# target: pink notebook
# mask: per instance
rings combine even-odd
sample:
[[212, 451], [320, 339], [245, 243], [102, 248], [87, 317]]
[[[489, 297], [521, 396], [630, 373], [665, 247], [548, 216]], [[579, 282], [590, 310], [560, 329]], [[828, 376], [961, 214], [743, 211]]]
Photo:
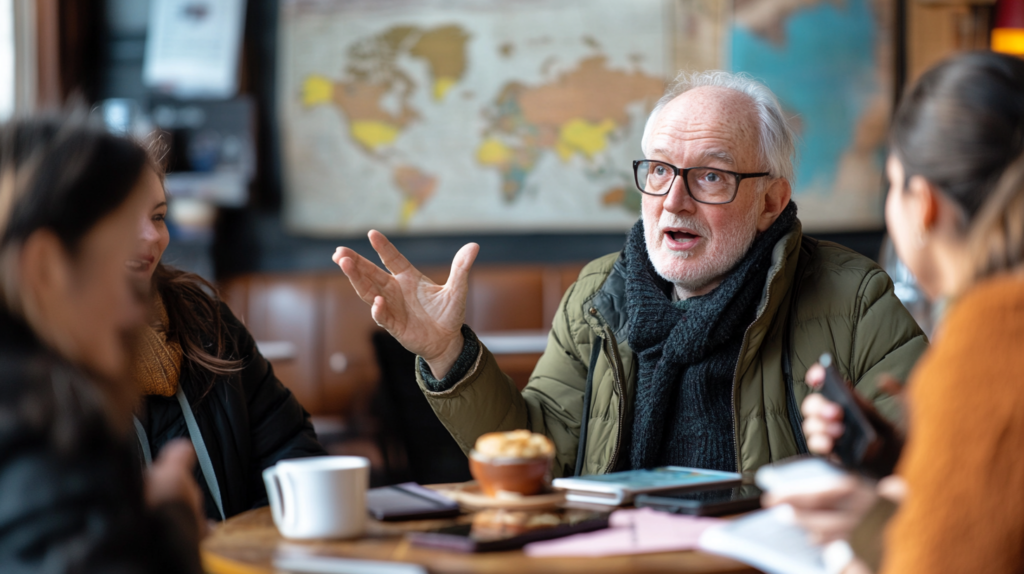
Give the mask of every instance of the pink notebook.
[[524, 551], [530, 557], [567, 556], [592, 557], [691, 550], [696, 549], [701, 534], [710, 527], [722, 523], [722, 519], [671, 514], [647, 508], [614, 511], [609, 518], [609, 528], [591, 533], [579, 534], [558, 539], [533, 543], [525, 546]]

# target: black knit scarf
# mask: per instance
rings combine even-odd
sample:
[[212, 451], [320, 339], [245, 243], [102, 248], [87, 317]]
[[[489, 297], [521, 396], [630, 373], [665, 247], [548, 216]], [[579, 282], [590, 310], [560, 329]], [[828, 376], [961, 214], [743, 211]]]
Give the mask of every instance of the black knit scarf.
[[796, 205], [791, 202], [770, 228], [756, 237], [747, 253], [716, 289], [702, 296], [690, 298], [678, 306], [671, 301], [672, 285], [657, 274], [647, 252], [642, 219], [634, 225], [626, 245], [627, 269], [626, 285], [627, 309], [631, 326], [628, 341], [638, 358], [639, 368], [629, 460], [632, 468], [639, 469], [668, 464], [734, 471], [736, 464], [733, 432], [732, 383], [743, 336], [753, 319], [765, 286], [773, 248], [796, 224]]

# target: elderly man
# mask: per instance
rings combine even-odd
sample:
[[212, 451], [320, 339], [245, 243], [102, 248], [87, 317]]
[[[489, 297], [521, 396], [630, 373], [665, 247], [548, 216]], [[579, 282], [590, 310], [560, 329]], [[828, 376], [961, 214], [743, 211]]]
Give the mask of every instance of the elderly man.
[[422, 275], [377, 231], [369, 237], [391, 275], [343, 246], [333, 255], [378, 322], [418, 357], [417, 377], [430, 405], [466, 452], [482, 433], [523, 428], [549, 436], [556, 446], [555, 475], [591, 474], [669, 464], [744, 472], [806, 450], [798, 407], [807, 392], [803, 375], [822, 352], [831, 352], [840, 370], [885, 416], [898, 417], [896, 406], [875, 384], [880, 373], [903, 379], [926, 346], [925, 336], [895, 296], [888, 276], [868, 259], [839, 246], [803, 236], [791, 197], [793, 138], [777, 100], [766, 87], [742, 75], [708, 72], [682, 76], [657, 104], [646, 125], [642, 143], [645, 159], [634, 162], [636, 183], [642, 195], [642, 217], [633, 228], [622, 252], [591, 261], [562, 299], [545, 351], [522, 393], [499, 369], [493, 357], [463, 322], [469, 269], [479, 248], [471, 243], [457, 253], [447, 285], [436, 285]]

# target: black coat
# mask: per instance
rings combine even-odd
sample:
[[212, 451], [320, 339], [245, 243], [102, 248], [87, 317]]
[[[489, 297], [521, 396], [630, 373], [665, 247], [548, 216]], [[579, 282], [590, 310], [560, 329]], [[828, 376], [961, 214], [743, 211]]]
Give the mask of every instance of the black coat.
[[123, 433], [113, 431], [97, 388], [87, 378], [43, 346], [24, 323], [0, 311], [0, 572], [7, 574], [37, 572], [200, 573], [196, 522], [182, 502], [149, 510], [144, 504], [142, 469], [134, 448]]
[[[220, 310], [229, 343], [223, 358], [242, 359], [243, 370], [239, 374], [217, 377], [206, 396], [201, 396], [208, 384], [210, 374], [186, 359], [183, 364], [180, 384], [193, 409], [216, 473], [226, 516], [230, 517], [247, 510], [268, 504], [261, 471], [280, 460], [326, 454], [316, 437], [309, 416], [293, 395], [276, 377], [270, 364], [260, 354], [250, 333], [225, 305], [221, 304]], [[139, 418], [147, 433], [153, 457], [157, 457], [161, 448], [170, 440], [189, 437], [184, 417], [175, 397], [146, 396]], [[220, 516], [198, 464], [195, 477], [204, 494], [206, 515], [218, 521]], [[211, 340], [206, 347], [214, 348]]]

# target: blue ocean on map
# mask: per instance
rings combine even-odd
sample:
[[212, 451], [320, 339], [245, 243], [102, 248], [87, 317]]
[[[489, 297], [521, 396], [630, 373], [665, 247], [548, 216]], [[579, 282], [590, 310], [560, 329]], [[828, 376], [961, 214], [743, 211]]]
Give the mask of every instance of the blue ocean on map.
[[[870, 99], [879, 89], [877, 77], [877, 43], [878, 25], [868, 0], [848, 0], [841, 3], [827, 2], [817, 6], [797, 10], [785, 19], [783, 43], [776, 44], [741, 26], [733, 27], [729, 49], [733, 70], [747, 72], [764, 82], [778, 95], [786, 112], [798, 116], [798, 164], [795, 193], [816, 192], [826, 194], [831, 192], [840, 158], [852, 141], [857, 124]], [[879, 165], [883, 157], [879, 149]]]

